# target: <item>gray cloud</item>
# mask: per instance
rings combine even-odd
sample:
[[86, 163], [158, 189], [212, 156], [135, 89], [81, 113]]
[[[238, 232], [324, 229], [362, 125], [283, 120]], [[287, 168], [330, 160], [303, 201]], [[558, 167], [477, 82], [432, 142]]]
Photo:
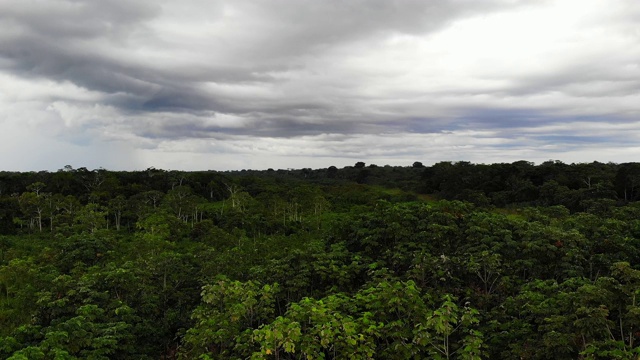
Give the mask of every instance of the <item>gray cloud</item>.
[[[420, 34], [440, 28], [458, 16], [496, 7], [499, 2], [487, 2], [481, 7], [474, 1], [450, 1], [427, 2], [420, 1], [320, 2], [310, 1], [238, 2], [230, 6], [221, 2], [192, 2], [184, 6], [196, 8], [203, 5], [208, 12], [206, 21], [225, 23], [224, 28], [212, 34], [211, 45], [206, 44], [201, 48], [191, 45], [189, 37], [163, 39], [163, 34], [154, 31], [150, 23], [156, 18], [171, 10], [175, 3], [113, 1], [85, 2], [58, 0], [35, 5], [18, 1], [9, 1], [0, 6], [2, 28], [13, 29], [1, 39], [0, 55], [12, 62], [7, 70], [22, 76], [49, 78], [58, 81], [69, 81], [85, 88], [111, 94], [128, 94], [130, 101], [123, 101], [121, 96], [112, 104], [144, 109], [213, 110], [239, 112], [252, 112], [251, 103], [246, 110], [233, 99], [218, 101], [216, 95], [199, 89], [198, 84], [205, 82], [227, 84], [278, 83], [272, 74], [305, 67], [305, 57], [328, 51], [340, 44], [347, 44], [358, 39], [382, 37], [389, 32]], [[171, 60], [154, 65], [154, 57], [135, 56], [136, 47], [148, 42], [153, 46], [173, 45], [183, 39], [190, 50], [184, 62]], [[223, 63], [205, 64], [209, 53], [230, 53]], [[231, 7], [239, 14], [223, 18], [224, 7]], [[171, 56], [171, 48], [162, 50], [165, 56]]]
[[[17, 127], [25, 108], [38, 114], [29, 131], [87, 147], [103, 142], [125, 142], [133, 150], [144, 149], [143, 162], [152, 159], [151, 150], [173, 149], [179, 141], [181, 151], [198, 153], [217, 152], [248, 154], [245, 141], [269, 145], [269, 152], [289, 156], [300, 154], [286, 142], [311, 142], [309, 147], [332, 159], [342, 156], [419, 156], [421, 151], [434, 153], [434, 149], [417, 146], [416, 151], [392, 150], [403, 141], [375, 141], [375, 136], [395, 139], [420, 136], [433, 142], [456, 143], [448, 151], [462, 155], [500, 148], [514, 149], [514, 156], [533, 154], [526, 151], [548, 145], [610, 144], [607, 137], [591, 134], [554, 134], [556, 124], [625, 124], [638, 118], [640, 86], [640, 35], [634, 25], [640, 17], [640, 6], [629, 0], [606, 6], [596, 1], [561, 1], [465, 0], [241, 1], [134, 1], [115, 0], [95, 1], [56, 0], [37, 3], [9, 0], [0, 3], [0, 73], [7, 82], [0, 89], [0, 108], [7, 109], [6, 129]], [[329, 135], [346, 135], [351, 145], [318, 146]], [[360, 148], [367, 145], [353, 139], [368, 139], [379, 145], [377, 152]], [[209, 140], [229, 146], [206, 147], [200, 142]], [[471, 143], [467, 146], [457, 143], [461, 139]]]

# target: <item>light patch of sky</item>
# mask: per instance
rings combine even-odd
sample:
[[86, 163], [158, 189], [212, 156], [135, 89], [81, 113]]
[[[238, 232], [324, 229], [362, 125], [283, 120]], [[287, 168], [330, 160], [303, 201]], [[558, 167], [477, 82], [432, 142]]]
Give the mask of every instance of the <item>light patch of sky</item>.
[[575, 25], [582, 12], [589, 12], [589, 6], [578, 6], [555, 2], [541, 8], [526, 8], [508, 12], [476, 17], [459, 21], [448, 29], [433, 37], [431, 44], [442, 56], [442, 62], [447, 68], [472, 74], [492, 75], [502, 77], [506, 75], [504, 71], [525, 72], [529, 74], [536, 71], [546, 73], [549, 65], [547, 56], [556, 55], [566, 49], [569, 39], [575, 35]]

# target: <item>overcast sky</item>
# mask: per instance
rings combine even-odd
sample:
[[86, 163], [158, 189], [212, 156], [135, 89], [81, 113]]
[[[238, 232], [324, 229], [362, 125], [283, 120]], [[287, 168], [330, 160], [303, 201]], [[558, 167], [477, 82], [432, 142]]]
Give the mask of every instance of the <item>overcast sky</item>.
[[342, 167], [359, 161], [381, 165], [405, 165], [463, 160], [479, 163], [560, 160], [567, 162], [617, 162], [640, 161], [640, 1], [636, 0], [261, 0], [0, 0], [0, 170], [56, 170], [66, 166], [123, 170], [155, 168], [193, 170]]

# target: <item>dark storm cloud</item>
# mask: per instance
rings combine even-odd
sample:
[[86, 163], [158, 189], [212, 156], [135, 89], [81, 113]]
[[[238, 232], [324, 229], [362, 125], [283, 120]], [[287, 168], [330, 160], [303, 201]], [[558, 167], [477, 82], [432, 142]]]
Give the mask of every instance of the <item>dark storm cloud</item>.
[[[178, 3], [170, 2], [109, 0], [92, 2], [58, 0], [37, 2], [9, 1], [0, 6], [0, 25], [9, 31], [0, 36], [0, 57], [9, 61], [4, 70], [24, 78], [45, 78], [60, 82], [67, 81], [92, 91], [103, 93], [102, 102], [128, 112], [149, 112], [168, 111], [194, 114], [211, 111], [243, 115], [255, 122], [255, 127], [229, 131], [253, 133], [257, 136], [288, 136], [347, 131], [372, 131], [365, 123], [374, 116], [340, 113], [333, 98], [326, 101], [288, 99], [284, 97], [238, 96], [204, 88], [203, 83], [263, 86], [276, 86], [284, 81], [274, 74], [305, 68], [309, 58], [357, 40], [374, 40], [388, 33], [422, 34], [439, 29], [459, 17], [504, 6], [502, 1], [479, 2], [473, 1], [310, 1], [234, 2], [231, 6], [241, 24], [229, 23], [227, 29], [212, 34], [211, 42], [200, 48], [188, 37], [173, 39], [167, 37], [152, 24], [155, 19], [168, 15]], [[224, 13], [229, 4], [219, 1], [203, 2], [188, 4], [208, 13], [208, 22], [225, 22]], [[205, 134], [209, 129], [219, 131], [225, 129], [188, 123], [174, 124], [164, 132]], [[172, 47], [182, 39], [191, 52], [175, 54], [188, 57], [174, 62], [171, 58]], [[229, 57], [207, 64], [207, 56], [217, 57], [220, 52], [229, 52]], [[155, 52], [139, 55], [136, 50], [146, 46], [156, 47]], [[169, 58], [156, 63], [154, 56], [158, 51]], [[183, 131], [177, 131], [180, 126], [188, 127]]]
[[[258, 49], [264, 53], [276, 57], [304, 54], [313, 51], [324, 51], [328, 47], [343, 43], [348, 43], [361, 38], [370, 38], [382, 35], [387, 32], [420, 35], [439, 29], [459, 17], [503, 8], [507, 5], [505, 1], [442, 0], [429, 1], [415, 0], [393, 0], [315, 1], [311, 0], [301, 1], [275, 0], [268, 3], [254, 2], [241, 2], [240, 8], [260, 23], [260, 18], [271, 19], [271, 24], [264, 26], [270, 28], [271, 32], [264, 34], [257, 34], [258, 38], [264, 37], [270, 46]], [[511, 7], [523, 2], [513, 1]]]
[[141, 21], [157, 16], [162, 9], [153, 2], [117, 0], [97, 1], [62, 0], [44, 1], [33, 1], [5, 0], [1, 7], [0, 19], [13, 27], [17, 31], [29, 33], [53, 40], [70, 38], [75, 39], [109, 38], [116, 39], [121, 39], [129, 34], [132, 28], [137, 26]]
[[[0, 23], [7, 32], [0, 36], [0, 56], [10, 61], [7, 70], [23, 77], [46, 78], [58, 81], [68, 81], [85, 88], [105, 93], [105, 101], [109, 102], [109, 94], [120, 94], [112, 103], [119, 105], [130, 105], [136, 108], [170, 108], [199, 110], [211, 107], [204, 104], [214, 102], [182, 80], [203, 75], [204, 70], [193, 74], [185, 73], [181, 69], [161, 68], [154, 66], [154, 58], [135, 59], [135, 48], [130, 44], [131, 38], [141, 37], [154, 42], [155, 35], [146, 27], [145, 23], [161, 14], [162, 8], [153, 2], [108, 1], [89, 2], [73, 1], [23, 2], [6, 2], [0, 6]], [[219, 73], [221, 79], [236, 79], [250, 75], [241, 74], [242, 69], [223, 68], [209, 72], [209, 78]]]

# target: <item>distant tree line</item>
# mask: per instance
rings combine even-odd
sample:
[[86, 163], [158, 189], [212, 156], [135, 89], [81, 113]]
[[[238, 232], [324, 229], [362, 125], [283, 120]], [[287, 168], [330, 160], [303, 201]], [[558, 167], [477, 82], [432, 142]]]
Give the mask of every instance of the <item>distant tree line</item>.
[[[461, 162], [441, 162], [429, 167], [418, 162], [406, 167], [379, 166], [357, 162], [354, 167], [317, 169], [298, 169], [258, 171], [248, 170], [224, 172], [208, 171], [189, 172], [167, 171], [152, 168], [142, 171], [124, 172], [110, 171], [103, 169], [89, 170], [85, 168], [74, 169], [68, 166], [55, 172], [34, 172], [22, 173], [0, 172], [0, 233], [15, 233], [16, 229], [54, 227], [57, 220], [63, 224], [73, 220], [80, 205], [97, 204], [97, 210], [109, 213], [107, 223], [118, 228], [133, 225], [137, 209], [141, 211], [146, 205], [157, 206], [161, 197], [170, 196], [165, 201], [186, 220], [202, 219], [207, 211], [197, 204], [225, 199], [231, 194], [231, 207], [248, 205], [246, 200], [254, 199], [278, 186], [285, 188], [302, 181], [315, 186], [348, 186], [358, 184], [397, 188], [414, 194], [428, 194], [440, 199], [468, 201], [480, 206], [510, 207], [563, 205], [572, 212], [603, 208], [613, 204], [620, 205], [640, 200], [640, 163], [592, 163], [566, 164], [559, 161], [548, 161], [538, 165], [525, 161], [495, 164], [476, 164]], [[282, 196], [283, 201], [290, 201], [295, 195]]]

